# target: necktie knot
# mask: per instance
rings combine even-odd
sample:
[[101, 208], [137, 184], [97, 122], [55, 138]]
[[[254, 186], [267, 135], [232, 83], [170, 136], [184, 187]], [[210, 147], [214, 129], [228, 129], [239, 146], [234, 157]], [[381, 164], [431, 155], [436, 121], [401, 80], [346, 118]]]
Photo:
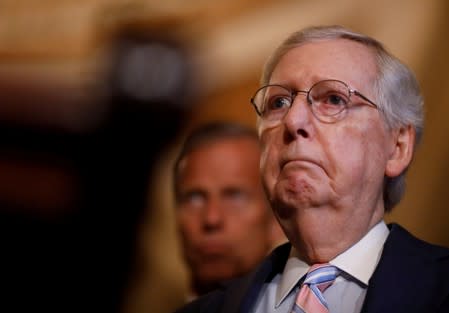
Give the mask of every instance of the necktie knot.
[[322, 294], [323, 291], [333, 283], [340, 271], [334, 266], [326, 263], [324, 264], [316, 264], [311, 267], [308, 272], [301, 288], [296, 299], [292, 312], [321, 313], [328, 313], [328, 306]]
[[322, 292], [333, 283], [337, 276], [339, 271], [335, 266], [325, 263], [327, 264], [316, 264], [311, 267], [308, 272], [304, 281], [304, 284], [311, 286], [309, 287], [316, 286], [320, 289], [321, 293]]

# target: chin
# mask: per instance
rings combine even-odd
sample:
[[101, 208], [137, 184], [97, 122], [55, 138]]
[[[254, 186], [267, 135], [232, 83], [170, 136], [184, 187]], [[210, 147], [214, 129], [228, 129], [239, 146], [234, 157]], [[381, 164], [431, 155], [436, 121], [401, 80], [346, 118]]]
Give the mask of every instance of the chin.
[[313, 207], [315, 203], [313, 199], [314, 189], [310, 187], [301, 189], [303, 190], [283, 188], [283, 186], [278, 184], [276, 187], [274, 196], [271, 200], [271, 204], [274, 210], [278, 216], [282, 219], [289, 219], [299, 211], [297, 210], [302, 210]]
[[234, 271], [228, 268], [217, 267], [213, 266], [215, 267], [210, 267], [202, 268], [199, 275], [202, 279], [204, 281], [211, 281], [209, 282], [226, 280], [235, 276], [236, 274]]

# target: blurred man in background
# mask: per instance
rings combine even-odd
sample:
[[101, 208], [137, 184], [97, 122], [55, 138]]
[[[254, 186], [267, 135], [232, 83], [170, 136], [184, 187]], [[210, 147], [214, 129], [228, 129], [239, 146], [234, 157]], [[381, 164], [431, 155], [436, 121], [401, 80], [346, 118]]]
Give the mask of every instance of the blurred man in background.
[[203, 294], [216, 288], [224, 281], [245, 274], [254, 268], [276, 244], [283, 242], [284, 236], [268, 205], [261, 183], [259, 169], [260, 147], [255, 130], [234, 123], [212, 123], [199, 128], [190, 134], [183, 146], [174, 167], [174, 186], [176, 201], [176, 211], [177, 225], [181, 239], [183, 254], [191, 275], [191, 298]]

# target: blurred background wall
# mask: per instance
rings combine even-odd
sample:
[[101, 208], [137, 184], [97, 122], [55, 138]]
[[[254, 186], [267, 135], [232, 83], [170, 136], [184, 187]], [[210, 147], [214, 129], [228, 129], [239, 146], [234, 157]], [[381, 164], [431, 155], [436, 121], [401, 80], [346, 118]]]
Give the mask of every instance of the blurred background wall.
[[[417, 236], [434, 243], [449, 246], [449, 191], [445, 180], [449, 173], [449, 67], [449, 3], [445, 0], [376, 0], [295, 0], [236, 0], [216, 1], [194, 0], [59, 0], [0, 0], [0, 194], [2, 237], [7, 264], [2, 268], [9, 278], [11, 292], [26, 297], [36, 295], [31, 302], [46, 308], [75, 308], [78, 300], [95, 300], [100, 311], [136, 313], [145, 312], [169, 312], [181, 302], [186, 288], [187, 276], [179, 255], [175, 230], [170, 179], [171, 162], [186, 131], [203, 122], [219, 119], [229, 119], [255, 126], [255, 115], [248, 101], [257, 86], [263, 63], [273, 49], [286, 35], [302, 27], [317, 24], [341, 24], [377, 38], [417, 73], [426, 101], [426, 121], [424, 137], [409, 174], [406, 196], [399, 206], [388, 216], [388, 220], [401, 223]], [[44, 280], [53, 287], [42, 290]], [[18, 309], [21, 303], [10, 300]]]

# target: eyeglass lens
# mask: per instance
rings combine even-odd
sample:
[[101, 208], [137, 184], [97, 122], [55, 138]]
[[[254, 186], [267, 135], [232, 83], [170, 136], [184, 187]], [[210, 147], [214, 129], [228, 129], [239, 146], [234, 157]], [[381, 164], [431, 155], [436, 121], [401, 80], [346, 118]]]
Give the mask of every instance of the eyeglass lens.
[[319, 116], [326, 117], [335, 116], [344, 110], [347, 106], [349, 102], [350, 94], [349, 88], [342, 82], [334, 80], [324, 80], [313, 85], [309, 91], [292, 91], [286, 87], [278, 85], [270, 85], [260, 88], [257, 92], [252, 102], [263, 119], [272, 120], [281, 119], [288, 111], [297, 95], [301, 93], [306, 94], [308, 102], [314, 114]]

